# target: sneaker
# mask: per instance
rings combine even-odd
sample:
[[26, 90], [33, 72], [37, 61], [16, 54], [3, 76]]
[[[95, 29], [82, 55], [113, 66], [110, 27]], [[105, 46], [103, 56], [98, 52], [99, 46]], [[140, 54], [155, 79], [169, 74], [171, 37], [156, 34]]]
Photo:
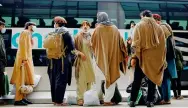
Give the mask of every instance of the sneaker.
[[178, 96], [177, 100], [181, 100], [185, 97], [182, 96]]
[[135, 107], [135, 102], [131, 101], [130, 100], [129, 107]]

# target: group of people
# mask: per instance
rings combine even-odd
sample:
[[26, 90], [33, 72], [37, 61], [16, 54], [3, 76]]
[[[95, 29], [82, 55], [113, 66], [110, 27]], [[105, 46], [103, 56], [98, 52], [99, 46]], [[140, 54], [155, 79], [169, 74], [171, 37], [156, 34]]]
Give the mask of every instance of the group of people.
[[[52, 101], [55, 106], [64, 106], [69, 105], [63, 101], [67, 85], [71, 85], [72, 70], [72, 66], [75, 66], [75, 75], [77, 87], [77, 103], [79, 106], [83, 106], [84, 102], [83, 96], [86, 91], [91, 89], [92, 84], [96, 82], [95, 74], [95, 70], [93, 66], [93, 60], [95, 60], [98, 67], [103, 73], [105, 77], [105, 97], [100, 99], [102, 104], [105, 106], [111, 106], [116, 104], [110, 100], [113, 98], [117, 81], [120, 77], [120, 72], [126, 73], [128, 59], [130, 62], [130, 68], [135, 68], [129, 106], [134, 108], [140, 86], [142, 79], [147, 76], [148, 80], [148, 88], [147, 107], [153, 107], [154, 91], [157, 85], [159, 87], [162, 95], [161, 104], [170, 104], [170, 77], [172, 77], [173, 86], [177, 81], [180, 89], [180, 80], [181, 72], [183, 67], [181, 63], [183, 59], [181, 53], [177, 50], [180, 56], [176, 56], [176, 51], [174, 47], [173, 34], [171, 27], [167, 24], [162, 24], [160, 15], [156, 14], [152, 14], [150, 10], [145, 10], [140, 14], [141, 20], [137, 25], [133, 24], [134, 28], [131, 34], [131, 38], [127, 42], [127, 46], [117, 27], [109, 20], [107, 12], [99, 12], [97, 15], [97, 23], [92, 35], [89, 31], [91, 24], [87, 21], [83, 21], [81, 26], [82, 30], [73, 39], [65, 25], [67, 22], [64, 18], [58, 16], [54, 18], [54, 31], [48, 34], [47, 38], [44, 41], [44, 48], [46, 48], [47, 56], [49, 60], [49, 64], [47, 72], [48, 73], [51, 87], [51, 93]], [[36, 29], [36, 24], [32, 22], [27, 22], [25, 25], [25, 29], [20, 33], [19, 44], [11, 80], [10, 83], [16, 85], [15, 105], [22, 105], [33, 104], [26, 99], [26, 95], [31, 91], [30, 86], [34, 85], [34, 68], [32, 58], [32, 44], [33, 46], [32, 34]], [[0, 66], [6, 66], [6, 57], [2, 40], [0, 52], [1, 53]], [[4, 33], [5, 24], [0, 21], [0, 27], [1, 33]], [[174, 88], [175, 98], [182, 98], [180, 90], [177, 94]], [[5, 71], [1, 68], [0, 76]], [[176, 70], [176, 64], [181, 64]], [[180, 61], [176, 61], [177, 57]], [[26, 91], [22, 91], [24, 87]]]

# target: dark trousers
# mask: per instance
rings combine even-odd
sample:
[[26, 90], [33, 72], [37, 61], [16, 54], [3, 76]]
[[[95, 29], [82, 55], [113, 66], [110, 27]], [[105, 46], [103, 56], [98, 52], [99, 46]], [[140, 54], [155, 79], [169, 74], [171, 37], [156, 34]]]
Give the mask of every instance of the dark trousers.
[[179, 78], [171, 79], [172, 87], [174, 93], [174, 97], [182, 96], [181, 95], [181, 71], [177, 71], [178, 77]]
[[4, 64], [0, 61], [0, 97], [5, 95], [5, 91], [4, 82], [5, 84], [4, 78], [4, 74], [5, 68]]
[[[136, 101], [138, 94], [141, 84], [142, 80], [145, 76], [145, 75], [139, 65], [139, 61], [137, 58], [136, 65], [134, 75], [134, 80], [132, 85], [131, 98], [130, 100], [134, 102]], [[153, 102], [155, 90], [156, 85], [151, 81], [148, 79], [148, 90], [147, 101], [149, 102]]]
[[[48, 73], [50, 81], [51, 89], [52, 102], [54, 102], [60, 104], [63, 102], [65, 92], [67, 84], [67, 77], [68, 73], [67, 73], [68, 71], [66, 70], [69, 70], [65, 67], [66, 63], [64, 61], [64, 70], [62, 73], [62, 60], [60, 59], [52, 59], [52, 61], [49, 65], [48, 69]], [[53, 63], [53, 67], [51, 70], [51, 66]]]

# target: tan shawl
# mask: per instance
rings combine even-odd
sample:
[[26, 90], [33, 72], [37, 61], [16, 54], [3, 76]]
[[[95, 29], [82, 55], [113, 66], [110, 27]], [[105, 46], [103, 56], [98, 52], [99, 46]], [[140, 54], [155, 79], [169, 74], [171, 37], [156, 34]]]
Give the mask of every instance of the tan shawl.
[[161, 85], [163, 77], [163, 74], [165, 66], [165, 58], [166, 54], [165, 45], [165, 37], [164, 33], [161, 28], [155, 21], [153, 18], [143, 18], [136, 26], [134, 32], [134, 38], [132, 46], [135, 48], [135, 54], [139, 60], [139, 64], [142, 70], [147, 77], [154, 83], [158, 85]]
[[[83, 35], [81, 31], [80, 33], [79, 33], [75, 36], [74, 40], [76, 51], [82, 51], [83, 37]], [[79, 69], [81, 60], [80, 56], [77, 56], [75, 61], [74, 64], [75, 68], [75, 72], [79, 72]], [[78, 77], [77, 75], [76, 77]]]
[[161, 27], [165, 34], [165, 36], [166, 40], [169, 36], [173, 35], [172, 28], [170, 27], [171, 26], [165, 23], [164, 23], [160, 25], [162, 26]]
[[121, 66], [124, 73], [125, 73], [126, 69], [126, 64], [125, 59], [127, 55], [126, 48], [122, 37], [121, 37], [119, 32], [117, 28], [113, 25], [109, 26], [101, 24], [99, 24], [96, 29], [95, 29], [91, 39], [92, 46], [94, 54], [96, 58], [96, 62], [99, 67], [104, 74], [106, 79], [106, 86], [107, 88], [117, 80], [120, 76], [120, 63], [122, 63]]

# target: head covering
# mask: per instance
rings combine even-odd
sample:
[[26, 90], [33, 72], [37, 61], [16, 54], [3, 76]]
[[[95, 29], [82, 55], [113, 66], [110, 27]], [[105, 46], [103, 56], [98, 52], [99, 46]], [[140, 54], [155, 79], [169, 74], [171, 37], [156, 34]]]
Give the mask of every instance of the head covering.
[[63, 17], [57, 16], [54, 18], [54, 22], [57, 23], [66, 24], [67, 22]]
[[113, 24], [109, 21], [108, 14], [105, 12], [99, 12], [97, 15], [97, 23], [98, 23], [109, 26]]
[[154, 14], [152, 15], [155, 20], [160, 21], [161, 21], [161, 16], [158, 14]]
[[32, 22], [26, 22], [25, 25], [25, 27], [23, 28], [28, 29], [28, 26], [32, 25], [36, 26], [36, 23]]

